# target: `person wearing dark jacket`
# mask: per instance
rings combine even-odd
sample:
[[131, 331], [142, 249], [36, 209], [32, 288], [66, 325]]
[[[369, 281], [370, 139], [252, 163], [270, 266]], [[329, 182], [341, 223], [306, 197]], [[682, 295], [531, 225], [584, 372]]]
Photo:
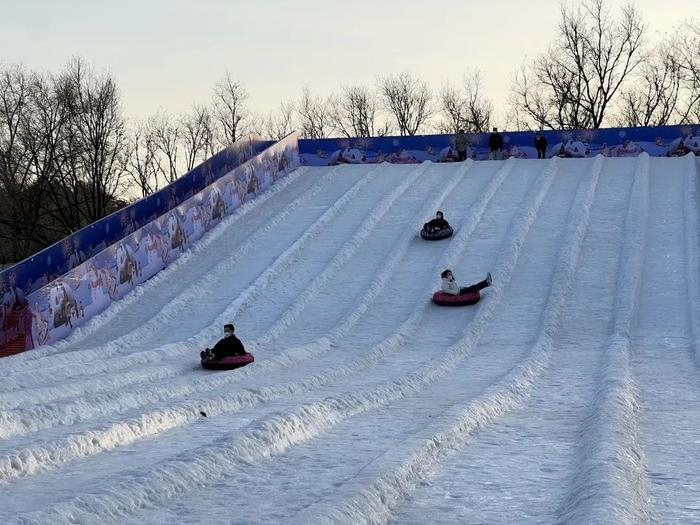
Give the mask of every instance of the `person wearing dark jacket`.
[[469, 143], [468, 138], [463, 129], [460, 129], [455, 139], [455, 147], [458, 154], [458, 160], [463, 161], [469, 158]]
[[234, 335], [235, 329], [233, 324], [226, 324], [224, 327], [224, 338], [217, 342], [217, 344], [211, 349], [208, 348], [200, 354], [203, 359], [219, 359], [231, 356], [241, 356], [246, 354], [245, 348], [240, 340]]
[[503, 137], [498, 131], [496, 127], [494, 127], [492, 132], [489, 137], [488, 143], [489, 147], [489, 160], [502, 160]]
[[436, 214], [436, 218], [424, 224], [425, 231], [431, 231], [442, 230], [450, 227], [449, 223], [445, 220], [442, 212], [438, 211]]
[[547, 147], [547, 141], [545, 137], [539, 131], [535, 133], [534, 145], [537, 151], [538, 159], [542, 159], [546, 158], [545, 155]]

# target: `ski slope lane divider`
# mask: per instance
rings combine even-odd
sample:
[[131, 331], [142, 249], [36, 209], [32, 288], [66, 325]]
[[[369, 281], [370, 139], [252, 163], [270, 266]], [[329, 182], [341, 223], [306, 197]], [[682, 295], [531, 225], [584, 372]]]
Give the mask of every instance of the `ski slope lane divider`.
[[[307, 167], [302, 167], [269, 188], [256, 198], [241, 205], [237, 210], [204, 236], [189, 250], [181, 255], [177, 260], [137, 287], [123, 298], [115, 302], [103, 312], [94, 317], [86, 324], [73, 330], [68, 337], [51, 345], [47, 345], [19, 355], [15, 359], [7, 361], [0, 370], [0, 376], [10, 376], [25, 370], [30, 370], [32, 374], [36, 373], [37, 364], [32, 364], [33, 361], [41, 360], [41, 366], [51, 366], [55, 364], [67, 363], [72, 364], [73, 360], [85, 361], [88, 356], [80, 351], [72, 352], [61, 352], [61, 350], [69, 350], [72, 345], [82, 341], [94, 333], [102, 326], [110, 323], [119, 317], [120, 313], [142, 299], [146, 295], [152, 295], [155, 290], [165, 284], [170, 285], [174, 275], [183, 268], [195, 262], [198, 257], [206, 256], [210, 249], [217, 244], [223, 235], [238, 222], [270, 199], [278, 195], [308, 171]], [[302, 203], [315, 192], [313, 186], [296, 200]], [[336, 170], [332, 170], [321, 182], [328, 180]], [[107, 355], [103, 352], [97, 357], [102, 358]], [[77, 359], [74, 354], [80, 354]]]
[[[378, 223], [393, 205], [396, 199], [403, 191], [396, 192], [395, 198], [391, 198], [373, 210], [350, 240], [345, 243], [339, 252], [325, 269], [319, 274], [312, 281], [285, 312], [267, 332], [265, 336], [256, 341], [258, 347], [271, 344], [274, 339], [280, 337], [296, 318], [297, 319], [309, 302], [322, 288], [351, 258], [365, 239], [371, 234]], [[389, 260], [385, 265], [379, 280], [388, 276], [387, 270], [394, 270], [405, 254], [407, 249], [417, 230], [421, 226], [425, 216], [426, 208], [431, 211], [448, 196], [472, 164], [460, 165], [459, 176], [447, 184], [437, 197], [431, 200], [428, 208], [424, 206], [421, 212], [412, 223], [408, 224], [404, 232], [397, 243], [398, 247], [393, 250]], [[370, 293], [384, 288], [382, 287], [370, 287]], [[415, 182], [415, 177], [407, 178], [409, 185]], [[363, 298], [365, 302], [372, 299], [372, 296]], [[423, 174], [422, 170], [419, 175]]]
[[[408, 320], [393, 334], [375, 346], [368, 356], [301, 381], [265, 388], [252, 393], [247, 391], [232, 399], [230, 395], [212, 399], [210, 395], [174, 406], [156, 410], [137, 418], [110, 424], [100, 429], [79, 433], [5, 453], [0, 458], [0, 482], [59, 466], [77, 458], [96, 454], [199, 420], [199, 410], [204, 410], [211, 415], [234, 411], [253, 404], [307, 391], [320, 387], [370, 367], [386, 355], [397, 350], [418, 328], [420, 319], [429, 302], [421, 300]], [[191, 390], [179, 390], [176, 395], [183, 396], [193, 392], [210, 392], [225, 388], [255, 373], [264, 373], [317, 355], [330, 350], [335, 339], [324, 338], [316, 344], [291, 349], [280, 356], [256, 363], [257, 372], [252, 372], [250, 368], [241, 369], [237, 374], [223, 375], [195, 382], [190, 386]], [[453, 263], [466, 248], [467, 242], [483, 215], [486, 206], [512, 169], [515, 160], [505, 163], [476, 200], [472, 210], [458, 230], [458, 234], [435, 267], [436, 271], [448, 263]], [[379, 287], [385, 286], [392, 272], [389, 266], [388, 271], [382, 272], [383, 280], [374, 283]], [[339, 338], [352, 326], [347, 323], [339, 328], [335, 337]], [[435, 208], [438, 198], [423, 209], [426, 213]], [[428, 286], [425, 291], [426, 297], [432, 288]], [[398, 264], [398, 260], [389, 262], [393, 265]]]
[[371, 482], [359, 481], [364, 488], [333, 507], [320, 503], [308, 508], [294, 521], [320, 523], [386, 523], [391, 519], [393, 510], [408, 497], [418, 484], [437, 468], [439, 462], [460, 449], [471, 436], [492, 424], [500, 417], [517, 408], [533, 393], [543, 372], [548, 368], [555, 338], [560, 329], [563, 311], [571, 291], [583, 244], [588, 229], [592, 209], [604, 160], [602, 156], [598, 156], [588, 177], [580, 183], [570, 211], [566, 229], [562, 232], [561, 243], [547, 303], [543, 312], [540, 333], [527, 356], [497, 383], [490, 386], [464, 409], [449, 428], [438, 433], [419, 445], [403, 462], [388, 473]]
[[695, 364], [700, 367], [700, 327], [698, 323], [698, 315], [700, 315], [700, 237], [698, 225], [698, 186], [697, 182], [698, 174], [696, 158], [694, 154], [690, 153], [685, 157], [688, 171], [686, 179], [686, 187], [683, 211], [684, 217], [685, 249], [685, 267], [689, 307], [687, 311], [689, 316], [688, 320], [691, 334], [691, 346]]
[[290, 414], [272, 418], [257, 424], [240, 438], [233, 436], [219, 440], [214, 446], [207, 445], [162, 462], [145, 473], [116, 483], [109, 492], [83, 496], [25, 516], [23, 523], [40, 523], [47, 520], [57, 523], [65, 522], [66, 517], [80, 520], [113, 519], [132, 513], [141, 508], [161, 505], [178, 494], [223, 478], [232, 471], [253, 462], [260, 462], [293, 446], [318, 436], [351, 417], [385, 406], [389, 403], [416, 393], [451, 371], [465, 358], [476, 343], [485, 324], [491, 317], [503, 293], [503, 288], [516, 264], [521, 247], [554, 178], [559, 161], [553, 158], [533, 184], [525, 199], [528, 203], [513, 220], [501, 254], [497, 272], [503, 278], [477, 315], [472, 327], [465, 329], [463, 339], [449, 349], [446, 356], [436, 364], [430, 363], [420, 371], [386, 382], [376, 388], [362, 392], [346, 394], [304, 405]]
[[639, 432], [638, 412], [638, 396], [630, 368], [631, 337], [637, 315], [643, 258], [645, 253], [647, 220], [649, 208], [649, 155], [643, 152], [639, 157], [624, 228], [624, 239], [621, 247], [616, 287], [614, 318], [610, 345], [604, 350], [600, 382], [594, 397], [590, 415], [586, 419], [582, 433], [581, 458], [567, 497], [561, 509], [559, 522], [577, 524], [604, 524], [608, 523], [639, 524], [652, 522], [649, 484]]

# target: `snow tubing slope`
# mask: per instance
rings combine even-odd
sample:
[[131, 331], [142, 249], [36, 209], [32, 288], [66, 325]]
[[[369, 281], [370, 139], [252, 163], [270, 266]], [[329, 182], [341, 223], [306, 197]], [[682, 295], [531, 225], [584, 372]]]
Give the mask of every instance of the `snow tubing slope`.
[[442, 291], [438, 291], [433, 294], [432, 300], [435, 304], [443, 306], [459, 306], [472, 305], [480, 301], [480, 294], [478, 291], [464, 294], [456, 295], [446, 293]]
[[441, 230], [428, 232], [427, 230], [423, 229], [421, 231], [421, 237], [426, 240], [440, 240], [448, 238], [452, 236], [454, 232], [452, 226]]
[[208, 361], [202, 360], [202, 367], [206, 369], [219, 370], [229, 370], [239, 368], [245, 366], [250, 363], [254, 362], [254, 356], [250, 353], [246, 353], [245, 355], [239, 356], [231, 356], [220, 359]]

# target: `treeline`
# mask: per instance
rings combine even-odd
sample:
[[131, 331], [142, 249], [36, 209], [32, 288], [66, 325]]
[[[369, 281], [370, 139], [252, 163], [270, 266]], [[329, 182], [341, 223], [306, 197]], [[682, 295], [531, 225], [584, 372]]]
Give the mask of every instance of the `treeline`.
[[[250, 111], [250, 95], [243, 83], [228, 73], [213, 87], [210, 101], [197, 103], [179, 116], [161, 111], [138, 122], [127, 122], [123, 114], [117, 82], [113, 75], [94, 73], [82, 59], [73, 59], [57, 74], [30, 71], [20, 65], [0, 65], [0, 263], [19, 260], [123, 206], [125, 202], [153, 192], [252, 130], [269, 139], [278, 139], [297, 129], [303, 138], [352, 137], [430, 133], [485, 132], [494, 124], [494, 103], [483, 91], [481, 72], [466, 72], [461, 83], [432, 87], [410, 72], [380, 76], [375, 85], [346, 85], [329, 95], [315, 94], [306, 86], [297, 99], [284, 101], [264, 115]], [[546, 51], [521, 67], [514, 75], [508, 100], [499, 100], [500, 126], [513, 130], [595, 128], [606, 126], [645, 126], [700, 123], [700, 21], [686, 21], [660, 41], [650, 41], [650, 31], [633, 4], [612, 12], [604, 0], [587, 0], [581, 3], [562, 5], [557, 37]]]

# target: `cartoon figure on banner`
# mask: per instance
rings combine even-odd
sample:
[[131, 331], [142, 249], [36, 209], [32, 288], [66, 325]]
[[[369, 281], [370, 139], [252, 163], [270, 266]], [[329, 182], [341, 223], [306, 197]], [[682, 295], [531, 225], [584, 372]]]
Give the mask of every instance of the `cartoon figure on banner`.
[[193, 231], [191, 236], [195, 239], [199, 239], [205, 231], [206, 227], [206, 215], [203, 207], [200, 201], [197, 201], [190, 210]]
[[566, 143], [558, 143], [553, 146], [551, 152], [551, 157], [557, 156], [567, 158], [578, 158], [587, 156], [590, 152], [583, 143], [569, 139]]
[[289, 163], [289, 159], [286, 153], [286, 151], [283, 151], [280, 155], [277, 164], [277, 168], [278, 172], [284, 172], [288, 169]]
[[68, 262], [67, 271], [72, 270], [84, 262], [86, 259], [85, 253], [80, 250], [80, 241], [77, 235], [72, 238], [72, 244], [67, 237], [63, 242], [63, 247], [64, 255]]
[[49, 293], [49, 313], [53, 315], [53, 323], [54, 329], [67, 324], [71, 329], [73, 326], [72, 321], [72, 317], [78, 313], [78, 306], [71, 288], [66, 284], [62, 282], [57, 282], [51, 285]]
[[390, 163], [401, 164], [416, 164], [420, 162], [411, 154], [405, 149], [401, 148], [396, 152], [390, 155], [387, 159]]
[[235, 178], [230, 185], [232, 208], [234, 209], [241, 205], [244, 199], [245, 195], [245, 189], [243, 183], [237, 178]]
[[643, 149], [637, 144], [633, 141], [629, 139], [625, 139], [623, 143], [616, 148], [615, 156], [622, 157], [636, 156], [643, 152]]
[[685, 148], [690, 151], [696, 154], [700, 154], [700, 136], [696, 135], [688, 135], [684, 141]]
[[181, 224], [176, 212], [173, 212], [168, 215], [168, 232], [170, 240], [170, 248], [173, 249], [183, 248], [187, 242], [186, 234]]
[[264, 189], [268, 187], [272, 182], [271, 171], [270, 167], [269, 156], [265, 155], [257, 167], [256, 171], [259, 184], [258, 189]]
[[690, 150], [686, 146], [684, 137], [678, 137], [672, 141], [669, 145], [668, 150], [666, 154], [667, 157], [672, 157], [683, 156], [687, 154]]
[[4, 279], [0, 284], [0, 291], [2, 295], [0, 299], [0, 318], [2, 322], [2, 331], [0, 339], [0, 350], [4, 353], [12, 354], [21, 352], [34, 347], [32, 335], [32, 316], [24, 292], [16, 284], [16, 274], [9, 274], [9, 286], [5, 288]]
[[437, 162], [452, 162], [457, 160], [458, 156], [455, 150], [451, 146], [447, 146], [441, 150], [438, 154]]
[[247, 166], [246, 169], [247, 193], [248, 195], [255, 194], [258, 190], [258, 181], [255, 172], [251, 166]]
[[115, 255], [119, 277], [119, 283], [122, 284], [128, 283], [133, 284], [133, 277], [140, 274], [138, 265], [133, 250], [126, 239], [117, 245]]
[[510, 144], [506, 149], [503, 154], [503, 158], [506, 159], [513, 157], [513, 158], [524, 159], [528, 158], [527, 153], [521, 150], [518, 146], [514, 144]]
[[36, 335], [36, 344], [40, 346], [49, 342], [49, 323], [41, 310], [38, 302], [36, 302], [32, 311], [33, 321], [33, 330]]
[[169, 250], [167, 244], [158, 232], [154, 226], [148, 231], [146, 247], [148, 259], [148, 269], [160, 268], [160, 267], [167, 263]]
[[94, 261], [89, 262], [89, 269], [83, 277], [87, 284], [88, 289], [90, 290], [91, 304], [95, 306], [95, 308], [100, 309], [111, 301], [108, 291], [108, 289], [103, 277], [103, 272], [99, 269]]
[[212, 187], [209, 197], [209, 201], [211, 212], [212, 220], [218, 220], [225, 216], [226, 212], [226, 206], [220, 191], [217, 187]]

